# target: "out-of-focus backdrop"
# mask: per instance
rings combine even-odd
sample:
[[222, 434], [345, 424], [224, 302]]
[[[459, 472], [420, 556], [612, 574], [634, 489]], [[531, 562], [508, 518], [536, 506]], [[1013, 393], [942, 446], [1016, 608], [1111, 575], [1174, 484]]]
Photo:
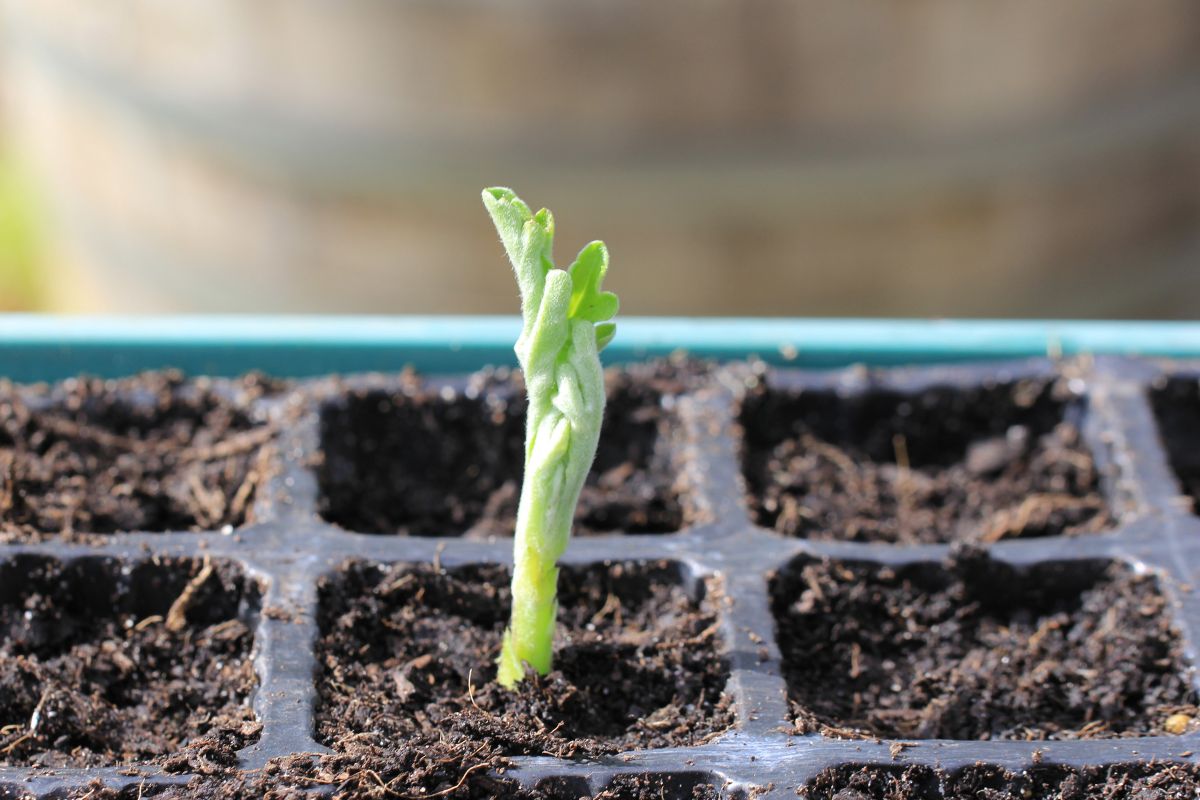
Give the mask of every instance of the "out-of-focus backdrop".
[[0, 0], [0, 308], [138, 312], [191, 311], [436, 313], [515, 312], [516, 289], [477, 195], [484, 184], [506, 184], [557, 214], [560, 263], [590, 238], [606, 239], [615, 259], [610, 281], [630, 314], [1130, 317], [1195, 318], [1200, 306], [1200, 8], [1194, 0], [1008, 0], [1002, 3], [769, 0], [343, 0], [36, 0]]

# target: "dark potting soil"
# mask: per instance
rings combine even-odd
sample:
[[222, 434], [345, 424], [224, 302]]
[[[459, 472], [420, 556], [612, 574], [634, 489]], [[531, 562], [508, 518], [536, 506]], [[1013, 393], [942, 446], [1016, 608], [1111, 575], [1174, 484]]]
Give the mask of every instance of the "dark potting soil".
[[960, 541], [993, 542], [1002, 539], [1096, 532], [1111, 526], [1113, 519], [1100, 493], [1098, 472], [1073, 420], [1083, 401], [1071, 394], [1065, 381], [1025, 381], [967, 389], [932, 388], [910, 396], [884, 390], [846, 397], [831, 391], [786, 392], [763, 387], [745, 399], [740, 419], [744, 431], [743, 464], [755, 523], [789, 536], [830, 540], [880, 541], [905, 544]]
[[1196, 728], [1196, 701], [1180, 640], [1154, 578], [1116, 562], [1050, 562], [1017, 570], [977, 552], [963, 552], [944, 565], [918, 564], [896, 568], [852, 562], [800, 560], [774, 578], [770, 591], [797, 731], [842, 736], [874, 736], [905, 739], [1071, 739], [1162, 734]]
[[87, 540], [89, 534], [178, 530], [215, 530], [248, 522], [256, 490], [265, 475], [265, 448], [273, 431], [247, 415], [247, 404], [271, 388], [261, 377], [248, 376], [232, 386], [233, 398], [216, 391], [208, 380], [185, 381], [177, 372], [158, 372], [115, 381], [81, 378], [49, 386], [18, 388], [9, 383], [0, 384], [0, 541]]
[[319, 675], [318, 741], [338, 750], [353, 742], [383, 747], [424, 735], [458, 737], [465, 753], [490, 748], [505, 755], [548, 754], [563, 757], [705, 743], [731, 727], [733, 716], [724, 692], [728, 668], [721, 654], [716, 609], [722, 597], [718, 584], [710, 578], [697, 587], [703, 597], [691, 596], [676, 565], [619, 563], [606, 567], [564, 567], [560, 576], [560, 623], [554, 670], [543, 678], [532, 676], [512, 692], [496, 685], [494, 663], [509, 612], [509, 571], [496, 567], [464, 567], [441, 572], [429, 566], [353, 563], [322, 586], [321, 637], [318, 643]]
[[[320, 510], [324, 519], [352, 531], [427, 536], [512, 536], [524, 460], [525, 394], [518, 378], [499, 371], [492, 380], [458, 391], [429, 386], [413, 378], [401, 391], [364, 390], [352, 393], [348, 400], [324, 407], [321, 419], [322, 460], [319, 466]], [[673, 410], [675, 396], [685, 388], [685, 381], [704, 368], [694, 362], [656, 363], [606, 371], [608, 398], [598, 453], [581, 496], [573, 532], [577, 535], [613, 532], [662, 533], [678, 531], [684, 524], [684, 510], [669, 449], [671, 439], [680, 435]]]
[[227, 564], [166, 558], [133, 564], [93, 556], [68, 562], [36, 556], [17, 556], [0, 563], [0, 759], [1, 766], [24, 765], [90, 767], [142, 761], [174, 753], [202, 736], [231, 759], [233, 751], [257, 739], [260, 727], [248, 703], [257, 683], [251, 657], [253, 635], [248, 623], [258, 606], [259, 588]]
[[1160, 435], [1172, 467], [1181, 485], [1182, 492], [1190, 498], [1192, 511], [1197, 511], [1200, 500], [1200, 380], [1176, 378], [1165, 381], [1151, 392], [1150, 396], [1159, 426]]
[[1200, 769], [1196, 765], [1160, 763], [1123, 765], [1078, 769], [1060, 766], [1047, 766], [1016, 773], [992, 766], [972, 766], [954, 774], [920, 766], [901, 768], [896, 767], [850, 766], [830, 769], [817, 776], [804, 789], [804, 796], [810, 800], [1180, 800], [1200, 796]]

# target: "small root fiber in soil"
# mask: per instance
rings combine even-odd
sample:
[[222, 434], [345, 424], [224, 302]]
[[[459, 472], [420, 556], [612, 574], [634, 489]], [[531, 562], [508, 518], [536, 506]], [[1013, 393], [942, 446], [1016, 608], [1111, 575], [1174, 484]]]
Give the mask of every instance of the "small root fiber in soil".
[[816, 539], [902, 543], [906, 544], [963, 541], [987, 543], [1006, 539], [1095, 532], [1109, 528], [1114, 521], [1100, 492], [1098, 472], [1074, 421], [1084, 402], [1071, 394], [1065, 381], [1032, 380], [961, 389], [938, 386], [910, 395], [885, 390], [845, 396], [832, 391], [790, 392], [760, 388], [745, 399], [739, 420], [744, 433], [743, 463], [752, 515], [758, 524], [788, 536]]
[[718, 582], [711, 578], [686, 587], [680, 567], [669, 562], [623, 563], [585, 568], [564, 566], [560, 578], [560, 625], [553, 672], [543, 677], [531, 676], [512, 692], [496, 685], [494, 663], [509, 613], [509, 571], [497, 567], [475, 566], [441, 570], [425, 565], [385, 565], [353, 561], [323, 586], [320, 620], [317, 738], [337, 750], [354, 741], [384, 746], [429, 734], [460, 738], [464, 755], [491, 747], [503, 755], [548, 754], [564, 757], [613, 753], [631, 749], [697, 745], [709, 741], [733, 725], [732, 713], [724, 692], [728, 667], [721, 653], [716, 608], [721, 596]]
[[907, 739], [1014, 740], [1099, 738], [1177, 733], [1194, 726], [1196, 699], [1180, 639], [1155, 578], [1117, 562], [1051, 562], [1017, 569], [977, 551], [962, 551], [944, 565], [921, 563], [898, 567], [802, 558], [772, 580], [772, 604], [797, 731], [832, 735]]
[[67, 562], [37, 556], [18, 556], [0, 563], [0, 766], [94, 767], [145, 761], [177, 752], [190, 743], [206, 737], [208, 750], [223, 749], [231, 759], [233, 751], [257, 739], [260, 727], [248, 703], [258, 682], [251, 659], [253, 615], [259, 603], [259, 588], [226, 563], [160, 557], [152, 561], [128, 563], [95, 556]]
[[1156, 415], [1162, 442], [1165, 446], [1169, 460], [1184, 493], [1190, 500], [1193, 513], [1200, 510], [1200, 433], [1200, 381], [1193, 379], [1174, 378], [1165, 381], [1151, 392], [1150, 397]]
[[1200, 770], [1194, 764], [1144, 763], [1084, 768], [1046, 766], [1015, 773], [995, 766], [977, 765], [955, 772], [946, 772], [922, 766], [907, 767], [847, 766], [825, 770], [798, 793], [810, 800], [1181, 800], [1200, 796]]
[[[346, 529], [366, 533], [483, 538], [513, 534], [524, 458], [525, 395], [519, 379], [499, 373], [461, 390], [411, 379], [399, 390], [360, 389], [326, 405], [321, 416], [320, 509], [323, 518]], [[614, 532], [663, 533], [678, 531], [686, 522], [669, 445], [678, 428], [672, 409], [686, 372], [661, 362], [625, 370], [607, 370], [608, 399], [598, 452], [580, 499], [574, 530], [579, 535]]]
[[157, 372], [114, 381], [80, 378], [48, 386], [24, 387], [0, 383], [0, 541], [89, 540], [88, 534], [206, 530], [237, 527], [250, 520], [255, 492], [263, 480], [272, 430], [250, 411], [253, 401], [271, 390], [271, 384], [259, 377], [247, 376], [219, 391], [207, 378], [186, 382], [178, 372]]

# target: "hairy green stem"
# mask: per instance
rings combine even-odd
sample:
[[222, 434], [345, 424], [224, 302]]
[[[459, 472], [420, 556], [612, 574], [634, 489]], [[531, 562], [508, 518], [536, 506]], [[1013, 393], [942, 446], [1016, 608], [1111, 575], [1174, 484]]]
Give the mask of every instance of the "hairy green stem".
[[611, 320], [619, 305], [615, 294], [600, 289], [609, 262], [604, 243], [594, 241], [583, 248], [573, 264], [565, 270], [553, 268], [553, 217], [546, 208], [534, 213], [509, 189], [493, 188], [483, 191], [483, 201], [494, 222], [516, 274], [522, 300], [523, 329], [514, 348], [525, 376], [528, 399], [524, 476], [519, 503], [515, 538], [511, 617], [498, 662], [498, 681], [510, 689], [524, 678], [527, 666], [544, 675], [551, 669], [557, 605], [557, 561], [565, 550], [581, 489], [596, 452], [603, 415], [605, 395], [599, 352], [616, 331]]

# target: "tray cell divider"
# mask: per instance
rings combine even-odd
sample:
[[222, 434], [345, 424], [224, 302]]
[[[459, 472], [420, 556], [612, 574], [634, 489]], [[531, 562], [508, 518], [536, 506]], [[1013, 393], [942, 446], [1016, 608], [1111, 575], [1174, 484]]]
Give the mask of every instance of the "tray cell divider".
[[256, 635], [255, 665], [260, 677], [260, 684], [252, 702], [263, 727], [260, 739], [239, 753], [243, 767], [249, 769], [261, 768], [270, 758], [303, 752], [324, 753], [332, 752], [314, 739], [317, 702], [316, 676], [319, 666], [316, 658], [315, 645], [319, 635], [317, 585], [319, 577], [326, 570], [321, 561], [310, 557], [297, 562], [248, 565], [254, 573], [266, 574], [269, 582]]

